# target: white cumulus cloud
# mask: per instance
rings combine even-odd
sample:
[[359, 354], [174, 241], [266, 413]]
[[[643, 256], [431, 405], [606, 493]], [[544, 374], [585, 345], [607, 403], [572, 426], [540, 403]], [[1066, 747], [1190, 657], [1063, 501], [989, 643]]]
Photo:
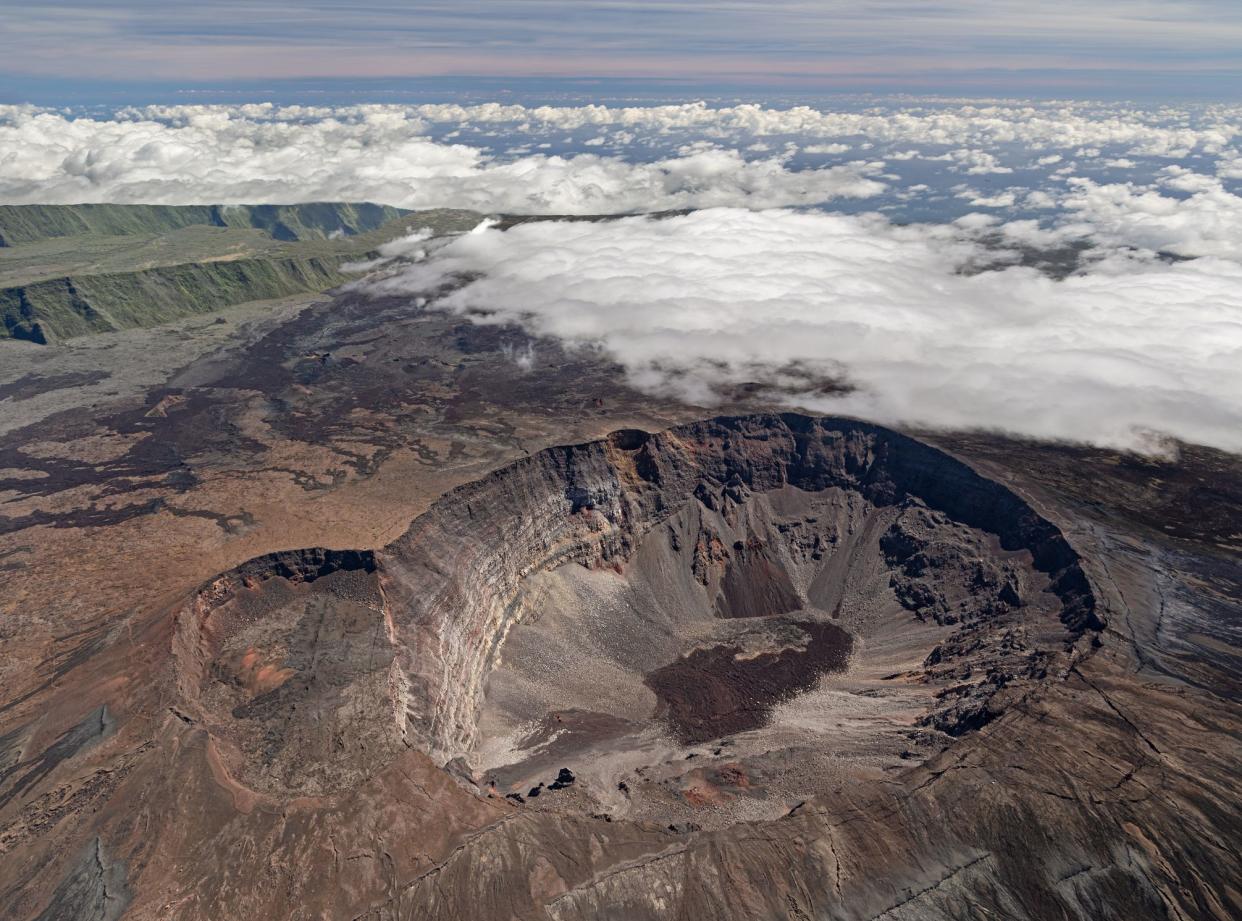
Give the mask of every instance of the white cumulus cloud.
[[1175, 172], [1165, 184], [1190, 195], [1186, 197], [1175, 197], [1129, 183], [1101, 184], [1082, 178], [1070, 179], [1070, 190], [1061, 203], [1083, 223], [1083, 231], [1101, 240], [1189, 257], [1216, 256], [1232, 259], [1242, 258], [1242, 198], [1227, 191], [1219, 179], [1186, 172]]
[[481, 148], [436, 142], [424, 136], [425, 121], [407, 110], [376, 106], [347, 119], [316, 113], [315, 117], [268, 117], [262, 107], [201, 107], [106, 121], [15, 109], [0, 118], [0, 201], [8, 203], [134, 202], [172, 204], [207, 203], [283, 203], [330, 200], [368, 201], [416, 209], [447, 207], [519, 213], [613, 213], [731, 205], [762, 207], [817, 204], [841, 197], [868, 197], [883, 191], [885, 185], [874, 177], [881, 164], [855, 163], [801, 171], [788, 170], [781, 157], [748, 160], [735, 150], [707, 149], [641, 163], [588, 153], [566, 156], [537, 154], [503, 161], [492, 159]]

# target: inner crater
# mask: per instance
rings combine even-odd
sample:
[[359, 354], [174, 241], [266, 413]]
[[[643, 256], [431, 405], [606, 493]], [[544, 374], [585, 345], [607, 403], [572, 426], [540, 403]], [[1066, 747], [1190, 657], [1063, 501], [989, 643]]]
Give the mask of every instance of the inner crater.
[[[578, 806], [656, 820], [707, 825], [780, 814], [801, 800], [849, 780], [879, 779], [1001, 715], [1007, 702], [1045, 675], [1050, 659], [1073, 637], [1063, 620], [1065, 605], [1027, 547], [1006, 548], [997, 531], [961, 521], [914, 494], [814, 483], [761, 485], [705, 477], [622, 558], [566, 563], [530, 574], [519, 586], [510, 630], [484, 684], [476, 743], [467, 760], [488, 789], [551, 809]], [[576, 776], [574, 795], [543, 796], [547, 782], [565, 767]]]
[[[279, 776], [289, 787], [335, 789], [411, 747], [420, 748], [482, 796], [505, 798], [517, 806], [698, 828], [773, 817], [846, 783], [880, 781], [988, 725], [1063, 671], [1077, 644], [1100, 627], [1088, 581], [1064, 536], [1017, 495], [927, 444], [862, 422], [786, 415], [715, 419], [657, 434], [620, 432], [601, 442], [544, 451], [445, 496], [399, 540], [362, 558], [300, 550], [297, 568], [261, 559], [214, 583], [187, 615], [183, 646], [199, 664], [187, 693], [241, 779]], [[267, 743], [273, 726], [305, 744], [296, 751], [276, 751]], [[344, 660], [324, 643], [349, 638]]]

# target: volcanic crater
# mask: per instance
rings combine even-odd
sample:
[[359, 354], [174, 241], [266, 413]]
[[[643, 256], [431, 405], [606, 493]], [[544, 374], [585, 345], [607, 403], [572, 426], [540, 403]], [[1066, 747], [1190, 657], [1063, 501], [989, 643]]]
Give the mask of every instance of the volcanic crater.
[[218, 762], [245, 789], [275, 794], [324, 794], [355, 786], [410, 747], [423, 751], [470, 789], [529, 809], [578, 811], [610, 820], [648, 820], [687, 829], [776, 817], [841, 781], [873, 782], [943, 749], [1066, 673], [1073, 653], [1101, 627], [1093, 594], [1076, 554], [1059, 530], [1010, 490], [918, 440], [861, 422], [787, 414], [718, 418], [657, 433], [622, 431], [598, 442], [545, 450], [446, 495], [394, 542], [376, 551], [301, 549], [255, 559], [205, 585], [177, 619], [178, 713], [208, 729]]

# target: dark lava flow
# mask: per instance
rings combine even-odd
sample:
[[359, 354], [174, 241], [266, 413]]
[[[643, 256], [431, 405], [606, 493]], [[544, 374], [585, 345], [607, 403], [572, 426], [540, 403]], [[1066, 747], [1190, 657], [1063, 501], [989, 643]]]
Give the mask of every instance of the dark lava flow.
[[820, 675], [845, 669], [854, 645], [850, 633], [830, 623], [799, 621], [790, 623], [806, 636], [806, 646], [747, 656], [741, 647], [729, 644], [700, 649], [647, 675], [646, 682], [660, 700], [656, 714], [670, 726], [683, 744], [695, 744], [764, 726], [773, 708], [784, 700], [812, 689]]

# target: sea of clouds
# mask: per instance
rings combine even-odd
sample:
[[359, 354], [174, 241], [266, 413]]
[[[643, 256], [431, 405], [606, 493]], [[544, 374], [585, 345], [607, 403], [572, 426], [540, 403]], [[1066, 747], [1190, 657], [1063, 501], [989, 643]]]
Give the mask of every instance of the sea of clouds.
[[[415, 239], [388, 247], [365, 287], [418, 299], [446, 281], [469, 280], [431, 305], [607, 351], [641, 387], [710, 404], [733, 385], [764, 380], [792, 404], [915, 426], [995, 428], [1026, 435], [1152, 450], [1166, 435], [1238, 451], [1242, 441], [1242, 107], [1142, 109], [1106, 104], [913, 102], [839, 110], [693, 104], [643, 107], [567, 106], [148, 107], [92, 116], [22, 107], [0, 108], [0, 202], [221, 203], [366, 200], [413, 208], [447, 207], [526, 214], [628, 214], [699, 208], [686, 215], [593, 222], [546, 221], [501, 230], [487, 225], [445, 243]], [[521, 356], [523, 370], [539, 374], [538, 351]], [[849, 384], [847, 393], [825, 391], [825, 378]]]
[[807, 206], [854, 200], [858, 209], [902, 211], [902, 202], [933, 203], [927, 214], [974, 208], [1018, 209], [1033, 215], [1083, 199], [1081, 183], [1102, 186], [1138, 184], [1183, 194], [1187, 174], [1218, 185], [1242, 180], [1242, 106], [1141, 110], [1096, 104], [941, 103], [860, 107], [850, 111], [693, 103], [661, 106], [369, 105], [336, 108], [297, 106], [155, 106], [95, 114], [0, 105], [0, 202], [280, 203], [322, 200], [370, 201], [410, 208], [451, 207], [522, 213], [593, 214], [726, 206], [764, 207]]
[[[541, 222], [462, 235], [427, 259], [368, 285], [378, 293], [420, 293], [456, 278], [476, 277], [435, 304], [487, 323], [518, 323], [535, 333], [608, 350], [641, 388], [711, 404], [734, 383], [757, 381], [778, 387], [792, 404], [886, 422], [950, 428], [986, 427], [1035, 436], [1150, 450], [1161, 448], [1161, 434], [1242, 451], [1242, 264], [1210, 257], [1169, 264], [1143, 252], [1116, 250], [1061, 282], [1021, 265], [968, 274], [960, 268], [992, 257], [969, 226], [893, 225], [881, 217], [728, 208], [660, 219], [636, 217], [606, 222]], [[836, 378], [853, 387], [848, 394], [823, 393], [823, 380]]]
[[[429, 108], [374, 106], [343, 110], [203, 106], [125, 111], [105, 120], [16, 107], [0, 108], [0, 202], [19, 203], [134, 202], [172, 204], [201, 203], [280, 203], [314, 201], [368, 201], [414, 209], [447, 207], [518, 213], [594, 214], [718, 206], [742, 202], [758, 207], [820, 204], [841, 197], [870, 197], [885, 187], [870, 177], [882, 167], [862, 161], [794, 171], [780, 156], [745, 156], [737, 150], [709, 144], [676, 149], [640, 160], [597, 153], [590, 137], [563, 154], [510, 152], [500, 156], [476, 136], [472, 144], [433, 134]], [[485, 126], [492, 109], [483, 107], [473, 115]], [[519, 124], [510, 126], [509, 138], [530, 135]]]

